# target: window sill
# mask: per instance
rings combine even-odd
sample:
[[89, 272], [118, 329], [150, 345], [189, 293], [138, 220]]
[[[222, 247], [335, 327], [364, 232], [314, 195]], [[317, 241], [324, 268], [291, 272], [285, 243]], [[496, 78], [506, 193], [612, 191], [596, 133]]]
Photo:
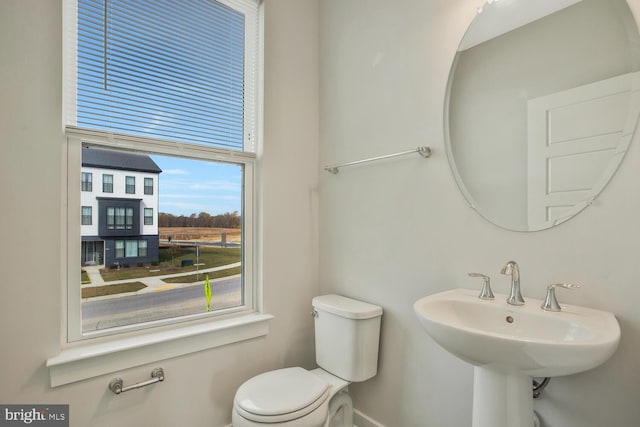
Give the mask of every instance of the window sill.
[[202, 324], [177, 327], [167, 331], [155, 332], [136, 337], [122, 338], [106, 342], [86, 344], [61, 350], [60, 354], [47, 360], [46, 364], [50, 372], [51, 388], [94, 377], [207, 349], [267, 335], [269, 330], [268, 321], [274, 317], [268, 314], [252, 313], [247, 315]]

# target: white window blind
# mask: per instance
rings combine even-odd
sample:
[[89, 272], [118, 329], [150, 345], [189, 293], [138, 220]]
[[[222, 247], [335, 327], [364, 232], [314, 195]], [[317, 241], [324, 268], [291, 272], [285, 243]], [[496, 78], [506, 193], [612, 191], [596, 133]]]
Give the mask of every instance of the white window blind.
[[256, 0], [167, 0], [147, 1], [125, 0], [78, 0], [75, 10], [75, 25], [69, 26], [67, 45], [73, 52], [66, 52], [66, 125], [179, 142], [202, 144], [229, 150], [255, 152], [255, 99], [257, 68], [258, 5]]

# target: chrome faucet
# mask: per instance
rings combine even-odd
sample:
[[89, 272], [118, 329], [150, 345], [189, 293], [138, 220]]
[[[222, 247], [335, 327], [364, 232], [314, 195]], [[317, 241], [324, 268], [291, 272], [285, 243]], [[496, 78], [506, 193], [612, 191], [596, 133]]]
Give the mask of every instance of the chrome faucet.
[[547, 292], [544, 303], [542, 304], [541, 308], [546, 311], [558, 312], [561, 311], [561, 307], [558, 302], [555, 293], [555, 288], [575, 289], [581, 287], [575, 284], [552, 284], [547, 287]]
[[515, 305], [524, 305], [525, 302], [521, 294], [520, 285], [520, 278], [519, 267], [515, 261], [508, 261], [502, 269], [500, 273], [504, 275], [511, 275], [511, 285], [510, 294], [506, 301], [508, 304]]

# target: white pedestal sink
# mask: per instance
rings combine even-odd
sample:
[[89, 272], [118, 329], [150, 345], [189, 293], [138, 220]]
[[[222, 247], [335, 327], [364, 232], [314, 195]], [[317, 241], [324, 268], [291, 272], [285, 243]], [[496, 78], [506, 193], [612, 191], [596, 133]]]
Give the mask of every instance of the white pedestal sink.
[[414, 309], [421, 323], [431, 337], [449, 352], [474, 366], [473, 427], [533, 427], [532, 377], [549, 377], [573, 374], [594, 368], [605, 362], [616, 351], [620, 338], [619, 325], [613, 314], [603, 311], [564, 304], [561, 312], [546, 312], [540, 308], [542, 301], [528, 298], [524, 306], [513, 306], [506, 303], [506, 295], [496, 294], [495, 300], [482, 300], [477, 297], [478, 291], [457, 289], [428, 296], [416, 301]]

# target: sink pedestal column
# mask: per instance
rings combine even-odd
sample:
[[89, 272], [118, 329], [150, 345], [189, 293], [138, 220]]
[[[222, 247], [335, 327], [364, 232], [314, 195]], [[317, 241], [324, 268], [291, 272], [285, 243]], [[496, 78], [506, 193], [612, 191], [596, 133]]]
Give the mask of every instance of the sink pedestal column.
[[532, 381], [531, 377], [516, 370], [511, 370], [505, 367], [485, 366], [481, 367], [475, 366], [474, 371], [473, 412], [472, 427], [533, 427], [533, 408]]

